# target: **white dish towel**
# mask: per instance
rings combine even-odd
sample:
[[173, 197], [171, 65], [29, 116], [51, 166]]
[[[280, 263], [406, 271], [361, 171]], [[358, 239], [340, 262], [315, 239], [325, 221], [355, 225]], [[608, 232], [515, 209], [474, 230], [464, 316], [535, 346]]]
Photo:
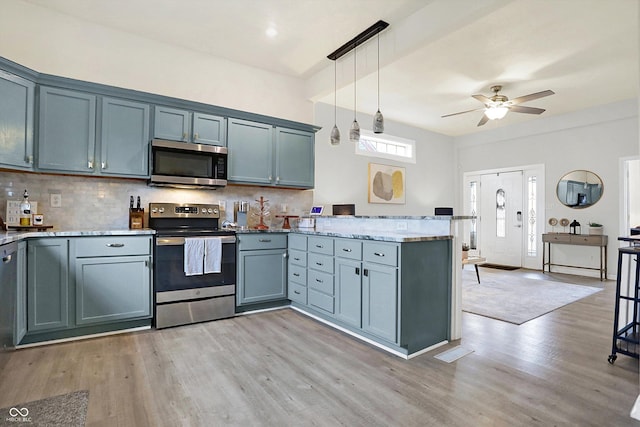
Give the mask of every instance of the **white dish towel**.
[[186, 237], [184, 245], [184, 272], [186, 276], [198, 275], [202, 275], [203, 273], [205, 250], [204, 240], [201, 238], [192, 238]]
[[204, 274], [213, 273], [221, 273], [222, 245], [222, 239], [218, 237], [208, 237], [204, 239], [205, 252], [204, 259]]

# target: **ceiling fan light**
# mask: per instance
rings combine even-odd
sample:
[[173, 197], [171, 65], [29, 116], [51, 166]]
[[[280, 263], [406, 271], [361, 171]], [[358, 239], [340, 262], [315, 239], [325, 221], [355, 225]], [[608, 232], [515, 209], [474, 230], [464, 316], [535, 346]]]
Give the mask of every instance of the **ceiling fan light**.
[[336, 124], [334, 124], [334, 126], [331, 131], [330, 135], [330, 139], [331, 145], [339, 145], [340, 143], [340, 132]]
[[500, 106], [501, 107], [491, 107], [486, 109], [485, 111], [485, 115], [491, 120], [501, 119], [504, 118], [508, 111], [508, 109], [509, 108]]
[[381, 112], [378, 110], [374, 116], [373, 123], [373, 132], [377, 134], [383, 133], [384, 131], [384, 118]]
[[349, 137], [351, 142], [359, 142], [360, 136], [360, 127], [356, 119], [354, 119], [349, 132]]

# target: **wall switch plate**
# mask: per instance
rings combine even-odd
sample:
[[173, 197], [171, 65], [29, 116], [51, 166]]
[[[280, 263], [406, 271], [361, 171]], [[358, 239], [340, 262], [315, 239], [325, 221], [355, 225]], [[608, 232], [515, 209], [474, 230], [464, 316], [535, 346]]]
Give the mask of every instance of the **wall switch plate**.
[[402, 230], [406, 231], [408, 228], [408, 223], [405, 221], [400, 221], [396, 223], [396, 226], [397, 230]]
[[57, 208], [61, 207], [61, 194], [59, 193], [54, 193], [50, 194], [50, 203], [51, 207]]

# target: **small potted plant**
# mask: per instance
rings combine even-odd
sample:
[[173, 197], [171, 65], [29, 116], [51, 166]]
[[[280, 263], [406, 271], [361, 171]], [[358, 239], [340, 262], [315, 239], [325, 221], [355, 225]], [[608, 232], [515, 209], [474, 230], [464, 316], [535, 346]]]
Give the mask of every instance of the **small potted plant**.
[[603, 225], [595, 222], [589, 222], [589, 234], [592, 235], [602, 235], [603, 233]]
[[468, 255], [470, 247], [469, 246], [467, 243], [463, 243], [462, 246], [462, 260], [468, 259]]

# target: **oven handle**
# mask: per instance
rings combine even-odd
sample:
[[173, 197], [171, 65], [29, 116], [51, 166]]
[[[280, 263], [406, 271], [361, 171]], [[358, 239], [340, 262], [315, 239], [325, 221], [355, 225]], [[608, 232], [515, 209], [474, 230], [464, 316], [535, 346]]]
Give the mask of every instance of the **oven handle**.
[[[184, 237], [156, 237], [156, 246], [180, 246], [184, 245], [185, 239]], [[232, 243], [236, 242], [236, 236], [220, 236], [223, 244]], [[218, 237], [216, 236], [209, 236], [212, 237]]]

